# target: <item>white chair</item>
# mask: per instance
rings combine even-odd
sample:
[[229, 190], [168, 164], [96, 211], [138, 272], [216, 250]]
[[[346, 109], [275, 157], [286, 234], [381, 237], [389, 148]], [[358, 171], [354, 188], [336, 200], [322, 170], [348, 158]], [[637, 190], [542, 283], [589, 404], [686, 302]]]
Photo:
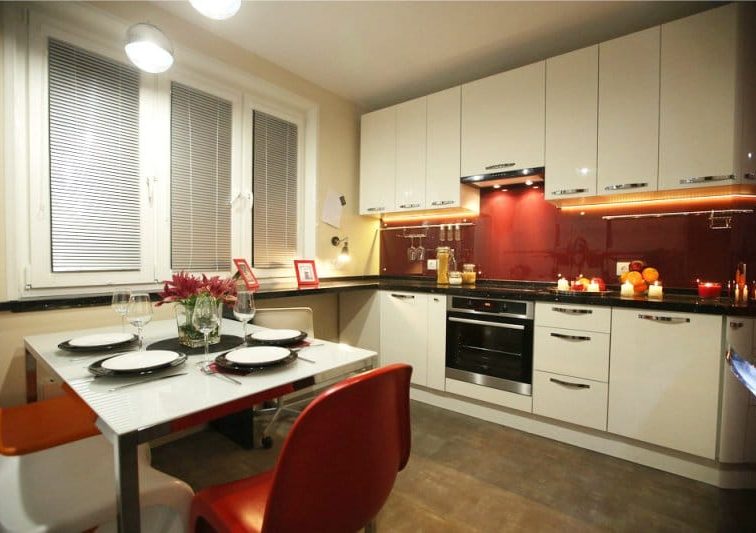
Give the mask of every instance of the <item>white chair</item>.
[[[0, 499], [0, 532], [84, 531], [97, 527], [98, 531], [117, 531], [113, 447], [103, 436], [99, 435], [35, 452], [16, 456], [0, 456], [0, 485], [2, 492]], [[185, 482], [154, 469], [149, 464], [149, 449], [146, 444], [139, 447], [139, 477], [142, 530], [177, 533], [187, 531], [189, 512], [193, 491]]]

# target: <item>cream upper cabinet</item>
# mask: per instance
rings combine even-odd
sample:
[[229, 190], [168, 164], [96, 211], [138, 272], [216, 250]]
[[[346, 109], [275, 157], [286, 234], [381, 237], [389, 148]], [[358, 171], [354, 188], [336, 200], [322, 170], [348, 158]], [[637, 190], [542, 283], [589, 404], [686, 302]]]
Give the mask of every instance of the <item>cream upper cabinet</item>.
[[363, 115], [361, 121], [360, 180], [360, 214], [379, 214], [393, 210], [395, 202], [396, 144], [396, 107], [391, 107]]
[[656, 191], [658, 182], [659, 82], [660, 27], [652, 28], [599, 44], [598, 164], [597, 191], [598, 195], [649, 191]]
[[[740, 170], [743, 121], [751, 122], [751, 129], [745, 134], [753, 136], [753, 102], [756, 97], [756, 87], [753, 83], [753, 72], [756, 68], [752, 49], [749, 56], [743, 32], [754, 32], [753, 28], [738, 27], [740, 14], [753, 8], [734, 3], [665, 24], [661, 28], [661, 85], [660, 100], [659, 189], [670, 189], [732, 184], [742, 181]], [[742, 86], [747, 76], [751, 79], [750, 87]], [[750, 116], [742, 107], [750, 106]]]
[[396, 193], [395, 206], [397, 211], [401, 211], [421, 209], [425, 207], [426, 177], [426, 152], [427, 98], [423, 97], [396, 105]]
[[426, 192], [426, 207], [431, 208], [456, 207], [460, 206], [460, 121], [461, 89], [459, 86], [427, 96]]
[[722, 329], [723, 320], [721, 316], [638, 309], [623, 309], [613, 308], [612, 313], [608, 415], [608, 431], [616, 434], [710, 459], [715, 458], [719, 409], [719, 388], [720, 384]]
[[461, 104], [461, 176], [468, 176], [544, 166], [545, 74], [545, 61], [536, 63], [462, 85]]
[[546, 175], [545, 198], [549, 200], [595, 195], [597, 174], [598, 88], [598, 45], [596, 45], [546, 60], [546, 102], [545, 159]]

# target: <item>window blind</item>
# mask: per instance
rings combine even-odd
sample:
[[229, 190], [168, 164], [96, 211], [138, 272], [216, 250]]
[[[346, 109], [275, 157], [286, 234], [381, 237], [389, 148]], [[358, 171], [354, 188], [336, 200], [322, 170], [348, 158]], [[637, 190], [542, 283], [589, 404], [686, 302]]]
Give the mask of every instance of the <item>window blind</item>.
[[227, 271], [231, 269], [231, 208], [230, 203], [231, 179], [232, 102], [173, 81], [171, 89], [171, 266], [173, 270], [202, 271]]
[[141, 264], [140, 249], [139, 73], [136, 69], [52, 38], [48, 41], [49, 135], [52, 272], [138, 270]]
[[257, 267], [271, 267], [290, 266], [297, 250], [297, 173], [298, 129], [297, 125], [259, 111], [253, 111], [253, 182], [254, 196], [253, 219], [253, 264]]

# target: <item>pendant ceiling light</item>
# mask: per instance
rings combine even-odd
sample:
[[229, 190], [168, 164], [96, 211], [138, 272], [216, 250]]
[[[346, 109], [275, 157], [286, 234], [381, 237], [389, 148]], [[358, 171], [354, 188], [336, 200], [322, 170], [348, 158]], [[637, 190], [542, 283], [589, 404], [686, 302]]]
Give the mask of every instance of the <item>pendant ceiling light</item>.
[[190, 4], [203, 15], [209, 18], [217, 20], [223, 20], [231, 17], [237, 13], [241, 5], [241, 0], [190, 0]]
[[140, 69], [150, 73], [161, 73], [170, 68], [173, 63], [173, 50], [170, 40], [156, 27], [146, 23], [138, 23], [128, 28], [125, 49], [128, 58]]

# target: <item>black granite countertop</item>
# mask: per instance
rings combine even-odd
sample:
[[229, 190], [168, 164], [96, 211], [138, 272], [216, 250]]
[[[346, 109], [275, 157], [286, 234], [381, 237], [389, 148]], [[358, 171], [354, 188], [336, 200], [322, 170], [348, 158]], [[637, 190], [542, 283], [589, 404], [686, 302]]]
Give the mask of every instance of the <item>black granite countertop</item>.
[[[621, 298], [618, 290], [601, 293], [571, 293], [555, 292], [553, 283], [482, 281], [473, 286], [460, 286], [440, 285], [428, 278], [391, 278], [372, 276], [360, 276], [345, 278], [333, 278], [322, 280], [319, 285], [310, 287], [298, 287], [295, 282], [264, 284], [256, 292], [257, 299], [266, 299], [303, 296], [363, 290], [386, 290], [433, 293], [452, 295], [503, 298], [519, 300], [540, 301], [646, 309], [662, 311], [673, 311], [723, 315], [756, 317], [756, 302], [752, 301], [746, 306], [734, 306], [729, 298], [701, 299], [692, 291], [687, 292], [666, 290], [662, 300], [654, 300], [641, 296], [630, 298]], [[0, 309], [17, 312], [92, 306], [110, 304], [110, 296], [73, 297], [54, 299], [13, 301], [2, 304]]]

